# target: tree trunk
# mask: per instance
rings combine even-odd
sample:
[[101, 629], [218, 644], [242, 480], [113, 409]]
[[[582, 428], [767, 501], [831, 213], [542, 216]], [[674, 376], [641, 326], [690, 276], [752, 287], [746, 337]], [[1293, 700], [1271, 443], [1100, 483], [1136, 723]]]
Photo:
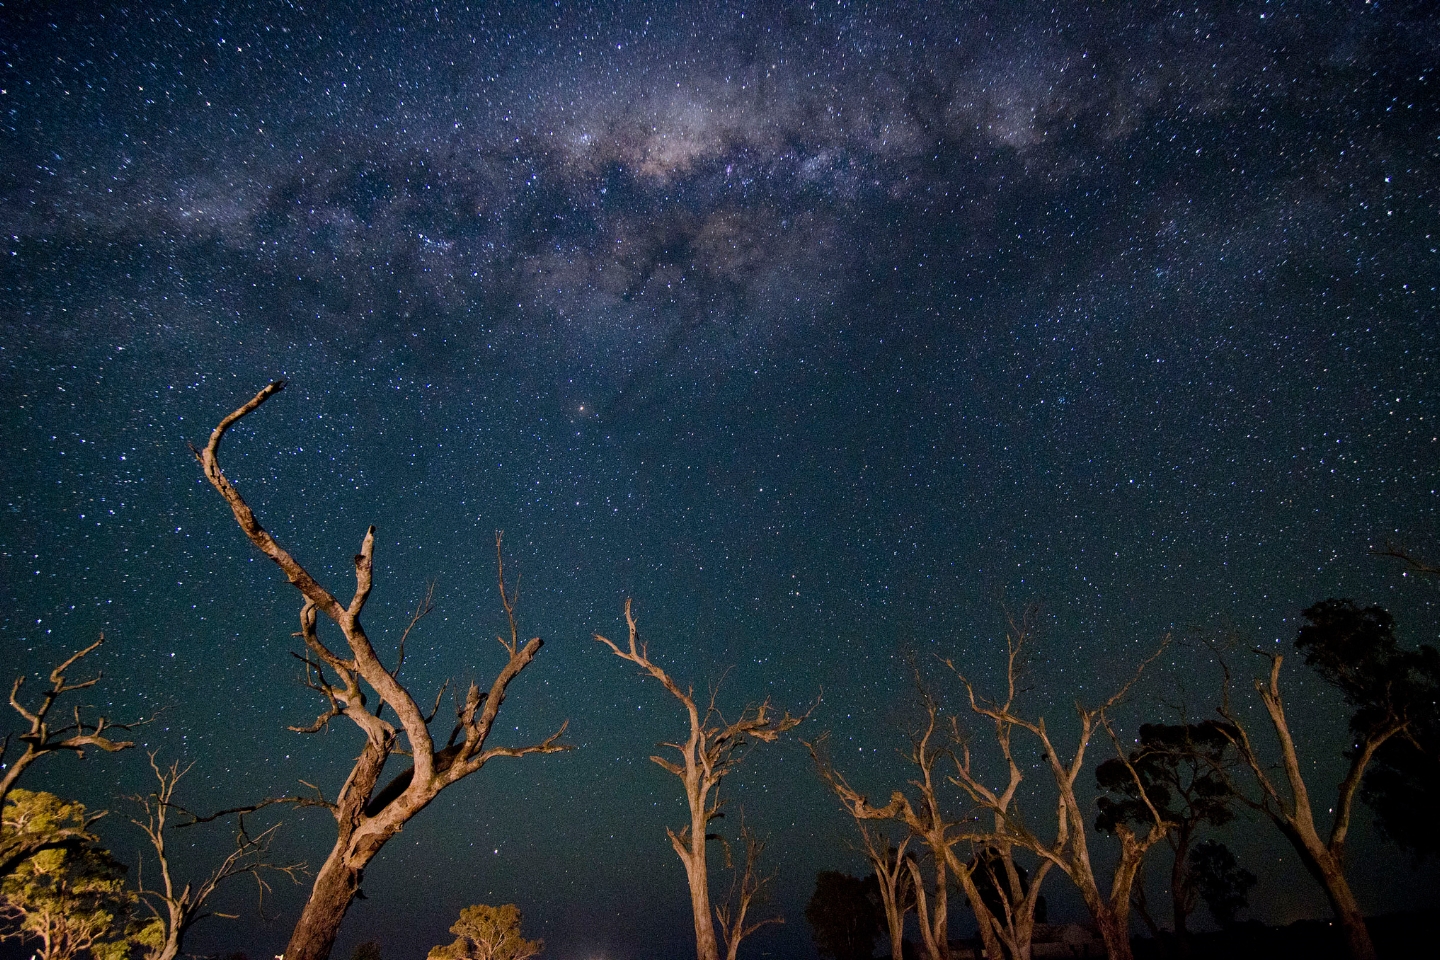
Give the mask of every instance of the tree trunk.
[[903, 960], [904, 924], [904, 917], [894, 898], [888, 898], [885, 903], [885, 910], [890, 942], [892, 960]]
[[1170, 881], [1174, 933], [1179, 940], [1188, 936], [1187, 923], [1191, 905], [1187, 859], [1190, 845], [1190, 831], [1183, 826], [1177, 833]]
[[1107, 908], [1093, 911], [1095, 920], [1105, 947], [1108, 960], [1133, 960], [1133, 956], [1128, 928], [1128, 915], [1124, 918], [1116, 916], [1116, 912]]
[[159, 952], [151, 956], [149, 960], [174, 960], [179, 955], [181, 947], [181, 934], [177, 925], [172, 923], [167, 932], [166, 940]]
[[985, 903], [975, 882], [971, 871], [957, 866], [955, 872], [977, 921], [977, 927], [986, 957], [995, 960], [1000, 960], [1010, 951], [1004, 951], [995, 930], [996, 919]]
[[1369, 933], [1364, 916], [1345, 877], [1344, 872], [1337, 859], [1327, 854], [1322, 858], [1315, 858], [1311, 870], [1323, 886], [1337, 921], [1341, 927], [1351, 960], [1376, 960], [1377, 954]]
[[363, 876], [363, 870], [346, 866], [344, 848], [336, 848], [319, 872], [310, 896], [283, 954], [284, 960], [328, 960], [340, 926], [349, 906], [358, 892]]
[[692, 850], [690, 856], [683, 858], [690, 890], [695, 930], [697, 960], [719, 960], [719, 949], [715, 933], [708, 887], [708, 871], [703, 846], [705, 842], [703, 828], [698, 842], [701, 846], [698, 852]]

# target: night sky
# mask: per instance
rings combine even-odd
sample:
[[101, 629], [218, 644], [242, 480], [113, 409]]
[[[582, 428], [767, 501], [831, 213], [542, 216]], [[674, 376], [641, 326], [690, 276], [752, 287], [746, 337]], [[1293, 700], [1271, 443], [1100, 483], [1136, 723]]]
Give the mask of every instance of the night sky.
[[[272, 378], [291, 384], [228, 438], [221, 463], [267, 525], [334, 593], [349, 595], [351, 559], [368, 523], [379, 527], [368, 630], [387, 651], [431, 580], [438, 608], [413, 637], [404, 674], [422, 701], [446, 678], [487, 682], [501, 663], [493, 531], [504, 528], [508, 570], [520, 573], [522, 630], [548, 643], [507, 700], [497, 741], [535, 742], [568, 717], [574, 753], [496, 763], [443, 795], [382, 852], [344, 926], [336, 957], [375, 937], [393, 960], [419, 960], [466, 904], [516, 902], [554, 960], [682, 957], [694, 948], [682, 871], [663, 834], [684, 815], [678, 783], [646, 760], [655, 742], [684, 734], [680, 708], [590, 638], [623, 635], [622, 602], [631, 595], [655, 656], [702, 692], [723, 675], [721, 705], [822, 703], [797, 734], [829, 732], [837, 764], [878, 797], [904, 775], [894, 753], [914, 719], [907, 657], [958, 707], [935, 653], [994, 683], [1002, 666], [1004, 609], [1041, 605], [1028, 705], [1067, 732], [1072, 701], [1103, 699], [1160, 640], [1235, 636], [1243, 646], [1290, 646], [1300, 609], [1330, 595], [1387, 605], [1408, 641], [1434, 640], [1440, 593], [1370, 553], [1389, 538], [1440, 558], [1440, 254], [1440, 13], [1431, 2], [971, 3], [568, 4], [0, 3], [0, 664], [36, 675], [104, 631], [103, 683], [84, 701], [120, 720], [158, 712], [136, 738], [163, 758], [195, 762], [182, 799], [208, 810], [317, 784], [334, 794], [360, 741], [351, 727], [300, 737], [320, 706], [296, 681], [296, 593], [245, 539], [185, 447]], [[851, 827], [795, 736], [757, 751], [723, 792], [766, 835], [785, 926], [755, 936], [749, 955], [814, 956], [802, 912], [817, 869], [862, 870]], [[132, 864], [141, 840], [117, 795], [147, 788], [143, 751], [37, 766], [26, 783], [114, 810], [100, 832]], [[1230, 842], [1260, 879], [1253, 916], [1275, 922], [1326, 914], [1322, 896], [1269, 825], [1244, 818]], [[1204, 645], [1177, 641], [1117, 718], [1122, 727], [1211, 711], [1220, 677]], [[1440, 880], [1379, 838], [1364, 815], [1351, 857], [1361, 904], [1374, 912], [1435, 904]], [[1284, 676], [1322, 814], [1340, 774], [1342, 704], [1298, 667]], [[304, 891], [280, 886], [267, 913], [198, 927], [192, 951], [280, 952]], [[334, 834], [323, 811], [287, 813], [280, 850], [319, 864]], [[227, 842], [223, 827], [185, 838], [195, 872]], [[1047, 886], [1055, 914], [1079, 917], [1079, 900], [1057, 874]]]

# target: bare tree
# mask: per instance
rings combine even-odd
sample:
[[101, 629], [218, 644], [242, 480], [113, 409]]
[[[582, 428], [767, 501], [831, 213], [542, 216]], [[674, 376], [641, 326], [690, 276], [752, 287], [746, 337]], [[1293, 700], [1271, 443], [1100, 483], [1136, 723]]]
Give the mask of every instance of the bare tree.
[[[909, 759], [917, 771], [917, 778], [909, 781], [918, 793], [918, 803], [896, 789], [886, 807], [876, 807], [850, 785], [824, 754], [822, 745], [808, 744], [822, 777], [856, 821], [893, 820], [903, 825], [929, 851], [933, 865], [934, 888], [928, 895], [919, 863], [913, 858], [903, 858], [911, 880], [917, 917], [927, 955], [934, 960], [948, 960], [948, 891], [950, 871], [955, 871], [962, 885], [968, 877], [968, 867], [952, 853], [956, 844], [981, 838], [973, 829], [960, 829], [965, 821], [948, 818], [942, 808], [936, 788], [935, 765], [948, 751], [934, 742], [939, 738], [939, 707], [929, 690], [917, 683], [926, 718], [924, 730], [912, 738]], [[982, 938], [988, 951], [999, 948], [989, 928], [981, 926]]]
[[[1056, 785], [1056, 832], [1054, 841], [1046, 842], [1028, 830], [1015, 829], [1016, 823], [1008, 820], [1004, 835], [1062, 871], [1075, 884], [1095, 920], [1110, 960], [1129, 960], [1132, 956], [1129, 935], [1129, 915], [1135, 878], [1148, 849], [1164, 838], [1171, 825], [1147, 799], [1152, 820], [1143, 835], [1122, 822], [1115, 828], [1122, 845], [1107, 895], [1102, 892], [1091, 862], [1086, 819], [1076, 793], [1076, 784], [1085, 767], [1085, 756], [1096, 728], [1103, 728], [1113, 736], [1106, 714], [1126, 695], [1148, 665], [1160, 656], [1169, 639], [1138, 667], [1125, 686], [1099, 707], [1088, 709], [1077, 703], [1076, 711], [1080, 726], [1078, 741], [1068, 760], [1054, 747], [1043, 717], [1032, 721], [1014, 711], [1013, 688], [1005, 704], [988, 703], [972, 696], [972, 709], [995, 722], [998, 728], [1024, 729], [1040, 740], [1042, 758]], [[1015, 671], [1015, 652], [1012, 644], [1010, 673]], [[1117, 753], [1124, 759], [1125, 754], [1116, 742]]]
[[[132, 822], [144, 832], [156, 855], [160, 876], [160, 888], [156, 890], [141, 889], [140, 894], [156, 919], [163, 925], [164, 940], [146, 955], [146, 960], [174, 960], [183, 948], [185, 936], [196, 923], [210, 916], [233, 918], [237, 915], [207, 911], [206, 905], [220, 886], [235, 877], [249, 876], [255, 880], [263, 897], [268, 887], [262, 874], [266, 871], [280, 872], [296, 882], [304, 864], [277, 864], [267, 861], [267, 855], [279, 824], [252, 836], [246, 832], [242, 814], [238, 820], [234, 848], [199, 885], [178, 884], [173, 873], [167, 846], [167, 831], [176, 788], [190, 768], [181, 769], [177, 761], [164, 770], [159, 766], [152, 751], [149, 760], [157, 781], [157, 789], [149, 795], [131, 798], [141, 806], [143, 819], [131, 818]], [[164, 907], [163, 913], [156, 905], [155, 900]]]
[[719, 941], [725, 948], [726, 960], [736, 960], [740, 944], [747, 937], [768, 925], [784, 925], [784, 916], [774, 915], [757, 920], [746, 920], [752, 909], [764, 899], [767, 888], [774, 878], [774, 874], [761, 874], [759, 864], [765, 845], [744, 822], [742, 813], [739, 842], [743, 850], [743, 866], [734, 862], [729, 844], [725, 845], [725, 859], [733, 874], [732, 886], [725, 902], [715, 907]]
[[[72, 654], [49, 673], [50, 686], [33, 709], [27, 708], [18, 697], [26, 677], [17, 675], [10, 692], [9, 703], [29, 726], [23, 733], [0, 738], [0, 809], [27, 768], [46, 755], [67, 752], [82, 758], [87, 747], [114, 753], [132, 747], [134, 742], [113, 740], [104, 735], [107, 729], [129, 730], [130, 725], [110, 724], [103, 715], [91, 723], [82, 718], [79, 706], [74, 707], [70, 722], [52, 728], [50, 714], [61, 696], [96, 686], [101, 675], [79, 682], [67, 682], [66, 671], [105, 642], [103, 634], [93, 644]], [[43, 850], [74, 846], [95, 840], [87, 829], [102, 813], [85, 818], [84, 822], [42, 833], [11, 830], [0, 826], [0, 878], [9, 875], [25, 860]], [[24, 750], [12, 759], [7, 756], [13, 739], [24, 745]]]
[[[327, 960], [340, 925], [359, 889], [365, 868], [388, 841], [445, 788], [474, 773], [494, 758], [563, 751], [570, 747], [559, 742], [565, 726], [538, 743], [516, 747], [486, 746], [510, 683], [531, 663], [543, 644], [539, 636], [521, 643], [515, 619], [515, 595], [506, 590], [502, 559], [498, 574], [501, 598], [509, 624], [509, 637], [497, 637], [508, 659], [485, 692], [472, 681], [446, 744], [438, 748], [429, 728], [440, 702], [427, 714], [398, 679], [406, 636], [429, 609], [423, 603], [400, 639], [395, 668], [384, 665], [360, 621], [373, 585], [374, 526], [368, 528], [354, 561], [355, 590], [349, 603], [341, 603], [264, 529], [245, 500], [222, 472], [217, 455], [226, 431], [285, 387], [277, 380], [219, 422], [204, 449], [194, 451], [206, 478], [225, 500], [246, 537], [280, 568], [301, 595], [300, 632], [308, 652], [304, 656], [308, 685], [325, 699], [325, 710], [303, 732], [321, 731], [337, 716], [351, 720], [365, 736], [364, 745], [335, 801], [313, 800], [329, 808], [337, 823], [337, 841], [318, 872], [309, 898], [285, 950], [286, 960]], [[321, 614], [339, 628], [345, 647], [328, 646], [317, 633]], [[391, 756], [409, 756], [411, 765], [381, 787], [381, 777]], [[388, 705], [397, 717], [399, 728], [381, 715]], [[378, 697], [373, 708], [367, 703], [366, 686]], [[500, 535], [496, 536], [497, 559], [500, 553]]]
[[1250, 802], [1269, 817], [1293, 845], [1308, 871], [1320, 884], [1343, 931], [1352, 960], [1373, 960], [1377, 955], [1362, 912], [1345, 875], [1344, 856], [1355, 796], [1366, 767], [1382, 743], [1404, 730], [1404, 722], [1397, 717], [1380, 727], [1349, 751], [1350, 766], [1339, 787], [1328, 837], [1322, 838], [1283, 703], [1279, 679], [1283, 656], [1271, 653], [1268, 680], [1255, 680], [1255, 687], [1273, 727], [1280, 748], [1283, 774], [1289, 796], [1283, 794], [1255, 749], [1248, 731], [1230, 706], [1228, 692], [1220, 712], [1240, 756], [1256, 779], [1261, 791], [1259, 801]]
[[906, 850], [911, 837], [907, 834], [898, 845], [892, 844], [882, 831], [870, 828], [866, 821], [857, 818], [856, 822], [860, 832], [866, 856], [875, 872], [889, 935], [892, 960], [901, 960], [903, 952], [905, 915], [914, 907], [915, 897], [910, 887], [912, 870], [907, 864], [908, 856]]
[[1029, 960], [1041, 885], [1055, 862], [1042, 857], [1032, 877], [1027, 878], [1014, 858], [1017, 846], [1031, 846], [1017, 842], [1016, 835], [1022, 830], [1016, 808], [1017, 793], [1024, 777], [1014, 754], [1013, 735], [1018, 722], [1014, 712], [1025, 647], [1031, 633], [1028, 616], [1010, 622], [1006, 636], [1007, 650], [1006, 696], [1002, 702], [978, 697], [973, 683], [948, 658], [945, 662], [965, 686], [971, 712], [991, 724], [995, 743], [1008, 773], [1003, 787], [996, 789], [986, 784], [975, 766], [968, 738], [964, 737], [958, 721], [952, 718], [954, 737], [959, 749], [955, 776], [951, 778], [979, 808], [989, 814], [992, 824], [974, 865], [986, 873], [977, 884], [973, 870], [957, 871], [987, 945], [996, 940], [1010, 960]]
[[777, 718], [768, 700], [745, 708], [735, 721], [726, 721], [716, 705], [717, 688], [712, 690], [707, 707], [703, 712], [695, 701], [693, 687], [683, 689], [667, 672], [648, 657], [648, 645], [641, 641], [629, 598], [624, 605], [629, 644], [623, 648], [597, 632], [593, 637], [622, 659], [632, 663], [661, 684], [685, 708], [690, 724], [686, 741], [660, 744], [679, 753], [680, 763], [657, 755], [649, 759], [682, 781], [689, 811], [689, 823], [678, 831], [667, 827], [668, 837], [685, 870], [690, 891], [698, 960], [719, 960], [719, 948], [713, 923], [707, 861], [708, 826], [722, 813], [718, 790], [721, 781], [735, 770], [751, 745], [760, 742], [773, 742], [808, 716], [792, 717], [787, 711]]

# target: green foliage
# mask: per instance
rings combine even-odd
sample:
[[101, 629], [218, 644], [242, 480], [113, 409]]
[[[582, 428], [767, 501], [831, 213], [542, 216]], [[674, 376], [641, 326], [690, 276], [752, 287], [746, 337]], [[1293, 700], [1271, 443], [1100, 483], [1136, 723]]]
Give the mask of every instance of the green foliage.
[[[122, 960], [134, 942], [126, 928], [139, 898], [125, 887], [126, 868], [96, 844], [90, 843], [76, 849], [53, 849], [40, 852], [24, 862], [0, 884], [6, 911], [18, 928], [5, 938], [41, 940], [40, 960], [69, 960], [88, 950], [98, 960]], [[29, 820], [30, 826], [84, 819], [84, 808], [49, 795], [14, 790], [6, 814]]]
[[64, 800], [52, 794], [15, 788], [7, 795], [0, 819], [0, 859], [10, 862], [13, 858], [17, 865], [25, 855], [33, 852], [42, 844], [65, 840], [71, 846], [78, 847], [99, 842], [87, 829], [85, 809], [82, 804]]
[[521, 913], [513, 903], [498, 907], [477, 905], [465, 908], [456, 923], [449, 930], [458, 937], [451, 945], [434, 947], [428, 954], [428, 960], [527, 960], [543, 951], [543, 940], [525, 940], [521, 935]]
[[77, 802], [64, 800], [53, 794], [16, 788], [7, 797], [3, 815], [4, 827], [7, 833], [44, 836], [54, 834], [65, 829], [84, 829], [86, 821], [85, 807]]
[[837, 960], [871, 960], [875, 940], [883, 932], [885, 922], [880, 904], [878, 880], [873, 874], [863, 880], [837, 871], [822, 871], [817, 874], [815, 890], [805, 909], [805, 917], [811, 928], [813, 940], [820, 956]]
[[358, 945], [352, 953], [351, 960], [382, 960], [382, 956], [381, 947], [378, 941], [371, 940]]
[[1233, 854], [1223, 843], [1216, 841], [1203, 841], [1191, 851], [1189, 862], [1196, 889], [1217, 922], [1225, 929], [1235, 924], [1238, 911], [1248, 906], [1248, 893], [1258, 880], [1253, 873], [1239, 867]]

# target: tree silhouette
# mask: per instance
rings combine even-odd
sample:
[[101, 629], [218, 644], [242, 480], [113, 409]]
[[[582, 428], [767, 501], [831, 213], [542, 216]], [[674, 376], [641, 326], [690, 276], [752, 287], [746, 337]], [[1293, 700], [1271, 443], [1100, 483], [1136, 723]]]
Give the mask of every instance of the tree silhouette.
[[1221, 841], [1207, 840], [1196, 845], [1189, 855], [1190, 868], [1194, 889], [1206, 904], [1217, 923], [1224, 929], [1235, 924], [1238, 911], [1248, 906], [1248, 892], [1258, 881], [1253, 873], [1239, 867], [1233, 854]]
[[879, 881], [873, 874], [863, 879], [836, 871], [822, 871], [817, 874], [815, 889], [805, 909], [805, 917], [811, 928], [813, 940], [820, 956], [837, 960], [869, 960], [873, 955], [874, 943], [881, 933], [884, 921], [879, 908]]
[[1197, 896], [1190, 869], [1190, 853], [1198, 831], [1204, 826], [1221, 827], [1233, 819], [1233, 805], [1239, 801], [1233, 791], [1229, 770], [1237, 760], [1228, 735], [1215, 720], [1194, 724], [1143, 724], [1139, 729], [1138, 745], [1124, 759], [1112, 758], [1100, 764], [1095, 773], [1098, 787], [1109, 794], [1099, 797], [1096, 829], [1113, 834], [1121, 823], [1148, 827], [1152, 806], [1172, 828], [1166, 835], [1174, 855], [1170, 883], [1174, 929], [1179, 936], [1187, 932], [1187, 918], [1195, 907]]

